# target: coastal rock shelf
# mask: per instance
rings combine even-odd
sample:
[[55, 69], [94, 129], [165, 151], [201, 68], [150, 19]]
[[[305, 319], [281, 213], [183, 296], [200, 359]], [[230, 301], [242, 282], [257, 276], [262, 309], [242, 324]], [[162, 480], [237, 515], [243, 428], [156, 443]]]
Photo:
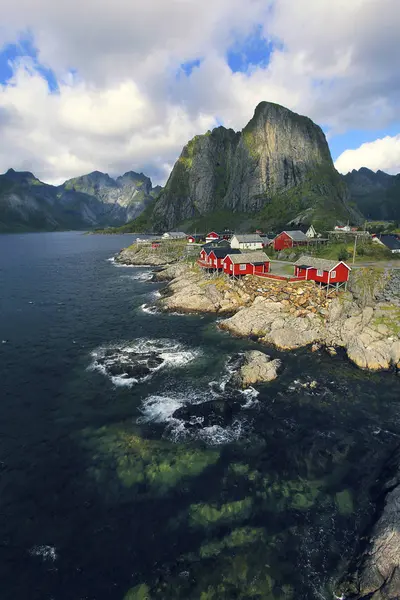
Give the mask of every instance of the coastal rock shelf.
[[400, 368], [400, 310], [397, 306], [386, 303], [377, 303], [373, 306], [360, 307], [350, 292], [327, 297], [325, 292], [312, 282], [299, 282], [295, 283], [268, 281], [246, 275], [242, 280], [234, 282], [222, 275], [207, 277], [196, 266], [181, 263], [167, 268], [156, 275], [157, 279], [164, 281], [171, 280], [160, 303], [162, 310], [185, 312], [205, 312], [232, 315], [217, 325], [237, 336], [257, 338], [260, 342], [273, 345], [281, 350], [292, 350], [309, 345], [318, 344], [330, 349], [330, 353], [334, 354], [334, 347], [344, 348], [350, 360], [361, 368], [374, 371]]
[[121, 250], [114, 258], [115, 263], [127, 266], [164, 266], [176, 262], [177, 258], [176, 254], [168, 249], [161, 249], [156, 253], [148, 246], [139, 246], [135, 244]]

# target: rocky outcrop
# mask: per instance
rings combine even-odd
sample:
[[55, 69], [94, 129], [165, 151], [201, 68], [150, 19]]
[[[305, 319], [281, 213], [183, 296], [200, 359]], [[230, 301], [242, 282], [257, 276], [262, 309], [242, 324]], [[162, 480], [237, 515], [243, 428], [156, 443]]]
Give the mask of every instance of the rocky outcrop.
[[158, 229], [168, 229], [179, 223], [218, 211], [226, 211], [253, 214], [263, 208], [262, 216], [256, 215], [255, 220], [266, 217], [268, 226], [285, 223], [294, 219], [309, 221], [324, 217], [326, 222], [342, 218], [354, 220], [358, 218], [347, 203], [348, 195], [347, 187], [334, 168], [327, 143], [321, 128], [308, 119], [276, 104], [263, 102], [257, 106], [253, 117], [241, 133], [220, 127], [194, 138], [186, 145], [174, 167], [163, 191], [154, 206], [152, 217], [153, 225]]
[[229, 381], [229, 384], [240, 388], [245, 388], [260, 383], [268, 382], [272, 381], [278, 377], [278, 372], [282, 365], [281, 360], [277, 359], [271, 360], [270, 356], [259, 351], [247, 351], [240, 355], [236, 369], [237, 369]]
[[387, 269], [371, 267], [369, 268], [353, 269], [350, 275], [348, 286], [349, 291], [351, 292], [358, 305], [363, 308], [367, 306], [374, 306], [378, 299], [385, 300], [383, 293], [389, 282], [391, 277], [391, 272]]
[[178, 261], [179, 257], [176, 251], [172, 248], [159, 248], [155, 251], [150, 247], [133, 244], [133, 245], [120, 251], [114, 258], [115, 263], [128, 266], [165, 266]]
[[333, 356], [336, 348], [344, 348], [350, 360], [361, 368], [372, 370], [387, 370], [393, 367], [400, 370], [400, 309], [392, 304], [379, 304], [362, 308], [349, 292], [327, 298], [326, 293], [312, 282], [279, 282], [246, 276], [239, 282], [234, 282], [223, 276], [207, 278], [196, 265], [190, 266], [180, 264], [171, 267], [157, 275], [162, 279], [172, 279], [160, 303], [164, 310], [182, 312], [207, 312], [223, 314], [229, 313], [234, 314], [218, 323], [219, 327], [241, 337], [252, 337], [283, 350], [292, 350], [310, 345], [315, 349], [319, 346], [325, 346]]
[[376, 500], [378, 505], [375, 524], [366, 532], [367, 544], [360, 556], [355, 558], [353, 567], [350, 567], [350, 573], [338, 587], [344, 598], [355, 600], [399, 600], [400, 596], [400, 458], [400, 452], [396, 452], [392, 457], [388, 466], [384, 471], [384, 476], [391, 472], [390, 478], [378, 483], [379, 496]]
[[251, 306], [238, 312], [232, 317], [220, 323], [220, 327], [227, 330], [236, 335], [245, 337], [255, 336], [265, 343], [272, 344], [281, 350], [291, 350], [323, 340], [323, 321], [313, 313], [308, 313], [303, 317], [296, 316], [288, 311], [286, 306], [279, 302], [274, 302], [258, 296]]
[[388, 302], [395, 305], [400, 306], [400, 269], [396, 269], [398, 270], [393, 270], [387, 275], [385, 283], [382, 288], [377, 295], [378, 300], [384, 302]]
[[4, 175], [0, 175], [0, 231], [36, 230], [81, 229], [92, 227], [120, 225], [138, 216], [153, 199], [158, 188], [153, 189], [150, 179], [141, 173], [128, 172], [114, 180], [106, 174], [96, 171], [87, 175], [72, 179], [57, 187], [42, 182], [29, 172], [18, 172], [10, 169]]

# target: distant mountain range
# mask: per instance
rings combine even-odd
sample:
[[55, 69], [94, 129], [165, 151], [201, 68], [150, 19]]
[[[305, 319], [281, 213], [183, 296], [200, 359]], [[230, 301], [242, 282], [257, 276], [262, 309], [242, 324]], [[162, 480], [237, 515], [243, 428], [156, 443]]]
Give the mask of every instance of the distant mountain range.
[[387, 220], [400, 221], [400, 174], [396, 175], [390, 175], [380, 170], [374, 172], [367, 168], [363, 167], [358, 170], [353, 170], [343, 177], [350, 191], [352, 200], [367, 219], [374, 220]]
[[9, 169], [4, 175], [0, 175], [0, 232], [78, 229], [87, 229], [99, 227], [119, 226], [137, 217], [161, 191], [160, 185], [153, 188], [150, 179], [143, 174], [130, 171], [115, 179], [98, 171], [69, 180], [59, 186], [53, 186], [42, 182], [29, 172], [19, 172]]

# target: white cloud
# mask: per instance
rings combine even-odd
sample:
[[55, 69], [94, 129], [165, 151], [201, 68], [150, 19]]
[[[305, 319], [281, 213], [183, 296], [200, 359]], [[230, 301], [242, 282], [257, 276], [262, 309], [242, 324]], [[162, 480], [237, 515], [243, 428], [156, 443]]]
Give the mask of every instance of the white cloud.
[[[16, 0], [12, 3], [0, 0], [1, 15], [0, 44], [17, 39], [18, 33], [31, 30], [41, 63], [55, 71], [59, 84], [59, 94], [50, 94], [44, 80], [29, 61], [15, 62], [13, 80], [0, 90], [0, 121], [2, 140], [0, 151], [0, 171], [30, 165], [30, 169], [46, 181], [57, 181], [95, 169], [115, 174], [131, 169], [144, 170], [158, 182], [166, 180], [169, 168], [189, 138], [212, 127], [218, 117], [226, 126], [239, 129], [244, 126], [261, 100], [278, 102], [309, 116], [330, 130], [330, 136], [353, 128], [374, 127], [382, 129], [396, 118], [400, 88], [400, 75], [395, 58], [400, 52], [398, 0], [257, 0], [137, 0], [131, 3], [124, 0], [59, 0]], [[234, 40], [246, 38], [260, 23], [268, 40], [279, 41], [267, 67], [253, 67], [246, 73], [232, 73], [225, 60], [226, 51]], [[180, 64], [198, 58], [204, 59], [189, 77], [175, 78]], [[79, 74], [71, 77], [71, 68]]]
[[381, 170], [391, 174], [396, 174], [400, 173], [400, 134], [392, 137], [388, 136], [374, 141], [362, 144], [359, 148], [346, 150], [338, 158], [335, 164], [338, 171], [345, 174], [354, 169], [358, 169], [362, 167], [366, 167], [374, 171]]

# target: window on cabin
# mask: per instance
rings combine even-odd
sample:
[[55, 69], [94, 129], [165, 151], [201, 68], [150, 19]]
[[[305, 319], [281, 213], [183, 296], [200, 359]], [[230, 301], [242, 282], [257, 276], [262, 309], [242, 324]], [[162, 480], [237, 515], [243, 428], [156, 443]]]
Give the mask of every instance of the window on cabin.
[[240, 270], [245, 271], [247, 266], [246, 264], [241, 264], [240, 266]]
[[322, 277], [323, 275], [323, 270], [317, 270], [317, 276]]
[[330, 278], [332, 279], [336, 278], [336, 271], [331, 271], [331, 273]]

